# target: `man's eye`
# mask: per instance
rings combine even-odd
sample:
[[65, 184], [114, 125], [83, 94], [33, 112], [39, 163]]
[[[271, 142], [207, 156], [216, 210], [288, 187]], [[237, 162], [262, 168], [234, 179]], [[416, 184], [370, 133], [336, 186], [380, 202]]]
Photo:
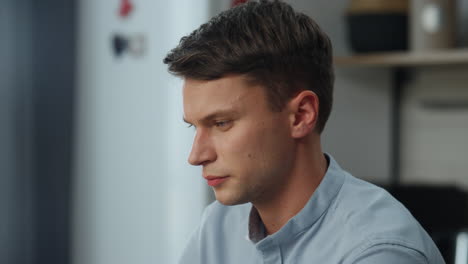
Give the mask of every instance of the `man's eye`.
[[229, 126], [230, 121], [216, 121], [215, 124], [216, 127], [221, 127], [219, 128], [226, 127], [228, 124]]

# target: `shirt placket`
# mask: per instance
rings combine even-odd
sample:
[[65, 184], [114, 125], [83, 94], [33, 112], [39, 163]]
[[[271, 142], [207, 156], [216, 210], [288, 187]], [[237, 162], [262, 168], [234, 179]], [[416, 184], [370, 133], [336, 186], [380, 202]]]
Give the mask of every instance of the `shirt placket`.
[[282, 259], [280, 247], [271, 241], [267, 241], [270, 243], [265, 243], [261, 245], [258, 245], [257, 249], [259, 250], [263, 259], [263, 263], [266, 264], [282, 264]]

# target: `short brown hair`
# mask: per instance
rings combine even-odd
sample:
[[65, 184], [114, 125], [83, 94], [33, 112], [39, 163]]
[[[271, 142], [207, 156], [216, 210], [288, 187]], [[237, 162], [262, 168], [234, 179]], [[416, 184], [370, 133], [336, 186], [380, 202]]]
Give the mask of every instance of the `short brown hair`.
[[164, 60], [172, 74], [186, 78], [202, 80], [214, 80], [230, 74], [245, 74], [252, 80], [265, 87], [270, 106], [273, 111], [281, 111], [289, 99], [302, 90], [308, 89], [316, 93], [319, 99], [319, 112], [317, 124], [317, 131], [321, 133], [331, 112], [333, 87], [334, 79], [331, 42], [328, 37], [311, 18], [301, 13], [294, 11], [290, 5], [277, 0], [272, 1], [262, 0], [248, 2], [225, 11], [214, 17], [187, 36], [181, 39], [179, 45], [170, 52]]

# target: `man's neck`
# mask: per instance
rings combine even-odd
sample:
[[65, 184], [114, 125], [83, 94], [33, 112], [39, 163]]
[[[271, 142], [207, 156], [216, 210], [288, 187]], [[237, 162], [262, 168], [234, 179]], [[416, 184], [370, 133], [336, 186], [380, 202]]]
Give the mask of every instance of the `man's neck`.
[[263, 202], [253, 202], [262, 220], [268, 235], [275, 233], [280, 229], [305, 206], [325, 175], [328, 165], [327, 161], [321, 150], [320, 145], [308, 149], [306, 148], [298, 150], [294, 167], [281, 189], [271, 197]]

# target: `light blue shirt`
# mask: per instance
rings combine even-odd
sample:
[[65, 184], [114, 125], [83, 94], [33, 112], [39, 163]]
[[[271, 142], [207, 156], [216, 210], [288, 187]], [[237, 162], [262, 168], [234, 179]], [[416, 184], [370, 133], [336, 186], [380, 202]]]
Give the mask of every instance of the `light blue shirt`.
[[253, 263], [276, 264], [282, 263], [299, 264], [304, 263], [327, 264], [349, 263], [368, 264], [438, 264], [445, 263], [439, 251], [430, 237], [404, 206], [383, 189], [354, 177], [341, 169], [337, 163], [331, 156], [327, 155], [329, 166], [324, 178], [303, 209], [291, 219], [277, 232], [266, 237], [264, 227], [256, 209], [250, 204], [225, 206], [216, 201], [207, 207], [203, 215], [201, 224], [190, 240], [180, 260], [180, 264], [248, 264]]

